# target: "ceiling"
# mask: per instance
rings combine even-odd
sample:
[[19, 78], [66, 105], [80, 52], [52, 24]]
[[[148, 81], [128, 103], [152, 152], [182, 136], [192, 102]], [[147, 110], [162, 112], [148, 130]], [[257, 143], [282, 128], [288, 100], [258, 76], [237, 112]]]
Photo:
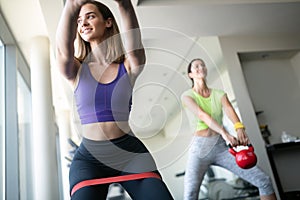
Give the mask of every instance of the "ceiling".
[[[133, 127], [138, 131], [143, 131], [151, 134], [159, 132], [167, 123], [166, 119], [173, 118], [179, 111], [180, 93], [191, 85], [186, 76], [185, 69], [189, 60], [195, 57], [199, 57], [200, 52], [205, 53], [212, 62], [209, 66], [213, 66], [209, 70], [213, 73], [218, 71], [217, 67], [222, 61], [222, 54], [218, 42], [218, 36], [259, 35], [300, 34], [300, 0], [198, 0], [133, 0], [142, 32], [148, 60], [146, 69], [138, 80], [135, 92], [135, 104], [133, 115]], [[50, 38], [51, 46], [55, 46], [55, 34], [57, 25], [63, 5], [63, 0], [0, 0], [0, 9], [4, 16], [29, 63], [31, 39], [38, 36], [46, 36]], [[70, 94], [66, 95], [61, 92], [55, 92], [56, 104], [64, 107], [70, 98]], [[108, 6], [115, 10], [115, 2], [111, 0], [102, 0]], [[58, 91], [59, 87], [53, 85]]]
[[[300, 33], [300, 0], [132, 0], [135, 5], [141, 28], [145, 29], [154, 28], [159, 28], [171, 30], [175, 32], [179, 32], [189, 37], [219, 36], [240, 35], [248, 35]], [[33, 37], [43, 35], [49, 36], [53, 44], [54, 36], [63, 5], [63, 0], [0, 0], [0, 7], [17, 40], [23, 45], [28, 44]], [[158, 34], [144, 36], [144, 38], [156, 38], [169, 37], [169, 33], [164, 36], [161, 32]], [[114, 10], [115, 10], [114, 2], [111, 0], [102, 0]]]

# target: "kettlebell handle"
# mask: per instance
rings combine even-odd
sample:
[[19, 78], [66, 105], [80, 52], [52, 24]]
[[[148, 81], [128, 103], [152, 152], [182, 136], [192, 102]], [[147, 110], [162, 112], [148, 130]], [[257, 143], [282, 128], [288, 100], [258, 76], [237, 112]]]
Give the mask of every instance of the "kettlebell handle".
[[[230, 143], [229, 145], [228, 143], [229, 151], [230, 153], [235, 156], [237, 152], [235, 150]], [[251, 143], [247, 144], [247, 146], [248, 146], [250, 151], [254, 151], [254, 149]]]
[[[231, 144], [229, 142], [228, 146], [229, 148], [233, 148]], [[250, 143], [246, 145], [249, 147], [252, 147], [252, 144]]]

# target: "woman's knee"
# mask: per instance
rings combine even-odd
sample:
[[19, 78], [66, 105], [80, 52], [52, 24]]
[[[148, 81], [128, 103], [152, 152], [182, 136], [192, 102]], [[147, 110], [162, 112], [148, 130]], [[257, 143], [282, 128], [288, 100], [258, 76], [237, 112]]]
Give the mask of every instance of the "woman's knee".
[[259, 185], [258, 186], [260, 194], [261, 195], [269, 195], [274, 193], [274, 191], [271, 178], [270, 177], [266, 175], [267, 176], [262, 177], [259, 181]]

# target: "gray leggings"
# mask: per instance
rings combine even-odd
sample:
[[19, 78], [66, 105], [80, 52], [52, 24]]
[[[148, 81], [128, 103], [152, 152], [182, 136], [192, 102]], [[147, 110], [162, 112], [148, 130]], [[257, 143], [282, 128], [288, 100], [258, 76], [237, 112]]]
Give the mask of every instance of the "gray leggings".
[[184, 200], [194, 200], [198, 199], [199, 192], [202, 181], [207, 170], [210, 165], [214, 165], [222, 167], [232, 172], [241, 178], [247, 181], [258, 188], [260, 195], [268, 195], [274, 193], [270, 177], [265, 174], [260, 168], [256, 167], [251, 168], [246, 170], [239, 167], [236, 163], [234, 157], [228, 152], [228, 148], [223, 138], [219, 136], [207, 137], [194, 136], [190, 149], [189, 156], [187, 163], [184, 181]]

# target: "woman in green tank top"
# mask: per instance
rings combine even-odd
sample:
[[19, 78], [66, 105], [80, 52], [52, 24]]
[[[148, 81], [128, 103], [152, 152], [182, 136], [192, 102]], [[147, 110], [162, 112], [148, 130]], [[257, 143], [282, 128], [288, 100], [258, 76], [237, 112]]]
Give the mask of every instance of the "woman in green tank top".
[[[220, 166], [227, 169], [243, 179], [251, 183], [259, 189], [260, 198], [263, 200], [272, 200], [276, 199], [270, 177], [263, 172], [260, 168], [256, 166], [250, 169], [242, 169], [236, 164], [235, 159], [228, 151], [227, 143], [234, 147], [241, 145], [245, 146], [249, 144], [250, 141], [245, 131], [245, 126], [241, 123], [239, 118], [227, 97], [226, 93], [224, 91], [217, 89], [209, 88], [206, 83], [207, 71], [206, 65], [202, 59], [193, 59], [188, 66], [188, 75], [193, 83], [192, 89], [185, 91], [182, 95], [182, 102], [184, 107], [193, 115], [194, 129], [194, 136], [190, 146], [189, 155], [186, 167], [184, 182], [184, 200], [194, 200], [198, 199], [199, 192], [202, 181], [205, 174], [210, 165]], [[223, 110], [234, 125], [238, 137], [231, 136], [222, 124]]]

